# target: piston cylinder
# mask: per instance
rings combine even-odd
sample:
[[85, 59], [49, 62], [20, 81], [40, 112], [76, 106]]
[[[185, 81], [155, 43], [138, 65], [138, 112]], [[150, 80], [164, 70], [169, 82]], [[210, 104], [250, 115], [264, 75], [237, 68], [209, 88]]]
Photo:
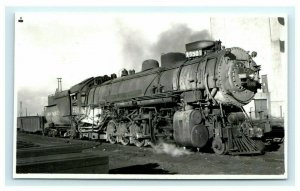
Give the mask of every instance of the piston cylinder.
[[175, 141], [183, 146], [191, 146], [200, 148], [204, 147], [207, 143], [209, 139], [209, 133], [207, 127], [206, 127], [202, 124], [200, 124], [202, 120], [202, 116], [199, 110], [188, 110], [186, 111], [177, 111], [174, 115], [173, 121], [174, 133], [174, 137]]

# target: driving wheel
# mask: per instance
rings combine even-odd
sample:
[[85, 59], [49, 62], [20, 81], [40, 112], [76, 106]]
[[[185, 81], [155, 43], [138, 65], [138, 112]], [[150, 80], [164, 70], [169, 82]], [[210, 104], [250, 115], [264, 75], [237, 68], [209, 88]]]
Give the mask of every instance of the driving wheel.
[[107, 139], [111, 144], [115, 144], [117, 142], [117, 138], [115, 134], [116, 134], [116, 122], [112, 120], [108, 123], [107, 128], [107, 132], [106, 130], [107, 135]]

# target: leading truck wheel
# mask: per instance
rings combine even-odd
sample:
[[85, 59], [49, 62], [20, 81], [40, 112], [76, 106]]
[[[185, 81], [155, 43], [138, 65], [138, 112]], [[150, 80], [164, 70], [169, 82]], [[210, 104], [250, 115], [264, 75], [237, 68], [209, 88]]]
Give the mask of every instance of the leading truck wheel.
[[212, 143], [212, 148], [215, 153], [219, 155], [222, 155], [227, 154], [228, 151], [226, 150], [228, 149], [226, 143], [221, 140], [221, 138], [217, 137], [216, 139], [215, 137]]
[[107, 128], [106, 135], [107, 133], [107, 139], [111, 144], [115, 144], [117, 141], [117, 137], [115, 136], [116, 132], [116, 125], [115, 121], [112, 120], [108, 123]]

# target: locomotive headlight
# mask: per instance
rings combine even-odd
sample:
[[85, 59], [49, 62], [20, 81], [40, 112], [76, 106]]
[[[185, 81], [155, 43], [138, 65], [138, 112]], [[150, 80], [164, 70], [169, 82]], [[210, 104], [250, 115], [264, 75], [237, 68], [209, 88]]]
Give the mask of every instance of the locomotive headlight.
[[245, 73], [241, 73], [243, 74], [238, 74], [238, 75], [240, 79], [244, 79], [247, 78], [247, 74]]
[[254, 75], [253, 73], [248, 76], [252, 79], [254, 79], [255, 75], [255, 73]]

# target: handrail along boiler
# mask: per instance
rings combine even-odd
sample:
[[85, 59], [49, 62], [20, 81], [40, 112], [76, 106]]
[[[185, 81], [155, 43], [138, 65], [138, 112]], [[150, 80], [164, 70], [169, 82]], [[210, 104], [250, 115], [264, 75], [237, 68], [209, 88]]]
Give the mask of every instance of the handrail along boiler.
[[[145, 145], [162, 141], [175, 143], [182, 146], [203, 149], [210, 146], [218, 154], [250, 154], [263, 153], [263, 145], [260, 139], [263, 135], [263, 129], [255, 126], [248, 117], [242, 106], [250, 102], [261, 85], [259, 81], [259, 74], [260, 68], [252, 58], [256, 56], [256, 52], [250, 53], [240, 48], [225, 48], [221, 46], [221, 41], [197, 41], [186, 45], [186, 53], [168, 53], [161, 56], [161, 68], [156, 60], [147, 60], [142, 63], [142, 71], [136, 73], [132, 70], [128, 72], [124, 70], [119, 78], [115, 75], [90, 78], [68, 89], [68, 102], [69, 111], [64, 113], [64, 117], [70, 119], [70, 129], [64, 132], [73, 136], [86, 137], [92, 139], [105, 139], [111, 143], [134, 144], [139, 147]], [[49, 104], [46, 108], [46, 118], [49, 124], [56, 126], [52, 119], [59, 116], [55, 110], [59, 110], [58, 104]]]

